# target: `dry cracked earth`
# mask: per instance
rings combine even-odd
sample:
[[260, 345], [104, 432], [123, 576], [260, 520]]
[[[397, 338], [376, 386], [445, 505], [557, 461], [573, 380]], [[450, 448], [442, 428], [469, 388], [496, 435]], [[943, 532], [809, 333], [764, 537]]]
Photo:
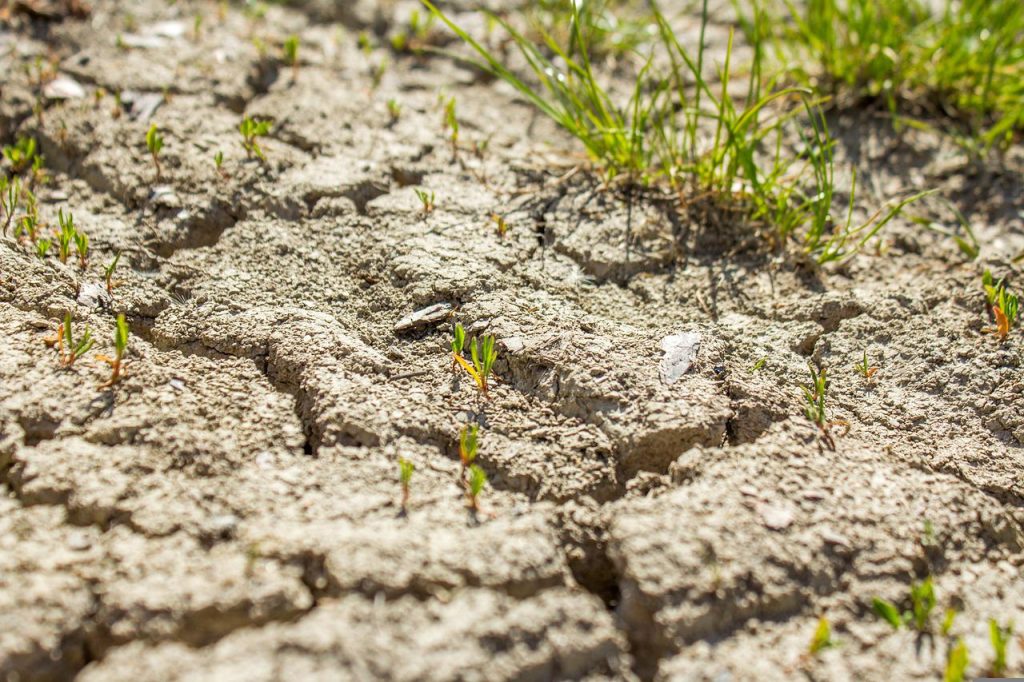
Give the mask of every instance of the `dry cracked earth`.
[[[940, 611], [958, 609], [953, 631], [970, 649], [970, 674], [985, 674], [992, 662], [987, 619], [1024, 624], [1024, 393], [1021, 333], [1000, 344], [989, 332], [979, 274], [983, 266], [1020, 283], [1024, 216], [1019, 148], [996, 163], [971, 164], [938, 133], [899, 134], [868, 110], [832, 113], [842, 162], [862, 173], [858, 211], [869, 212], [895, 188], [936, 187], [968, 216], [983, 243], [982, 263], [967, 263], [950, 241], [900, 218], [877, 248], [838, 267], [815, 269], [789, 256], [734, 248], [694, 224], [685, 242], [654, 205], [634, 205], [626, 251], [627, 204], [582, 171], [577, 147], [508, 88], [450, 57], [397, 55], [380, 38], [404, 21], [415, 3], [325, 2], [271, 8], [261, 21], [234, 5], [96, 0], [85, 17], [63, 16], [64, 3], [11, 3], [0, 39], [0, 139], [36, 136], [51, 179], [36, 192], [47, 225], [64, 209], [92, 239], [89, 267], [45, 258], [8, 236], [0, 248], [0, 680], [371, 680], [629, 679], [940, 679], [950, 640], [891, 628], [870, 610], [873, 596], [906, 606], [909, 584], [932, 575]], [[124, 313], [132, 330], [123, 380], [99, 390], [108, 370], [90, 356], [65, 369], [44, 341], [67, 311], [95, 332], [98, 352], [111, 354], [115, 314]], [[498, 339], [497, 383], [484, 401], [467, 376], [453, 373], [448, 345], [454, 320]], [[850, 425], [830, 451], [800, 405], [808, 360], [830, 369], [832, 416]], [[469, 421], [481, 424], [479, 462], [490, 477], [476, 516], [469, 514], [458, 478], [458, 431]], [[236, 126], [245, 115], [274, 121], [263, 162], [246, 158]], [[699, 334], [693, 365], [670, 384], [663, 338]], [[457, 96], [463, 148], [454, 155], [442, 125], [438, 91]], [[291, 32], [302, 36], [298, 69], [261, 54], [252, 37], [274, 46]], [[56, 67], [40, 113], [31, 68], [38, 57]], [[397, 458], [415, 463], [408, 514], [401, 515]], [[143, 140], [152, 122], [166, 137], [158, 180]], [[838, 645], [809, 657], [808, 644], [823, 615]], [[119, 284], [108, 296], [101, 267], [119, 251]], [[852, 369], [865, 350], [880, 371], [868, 382]], [[483, 32], [480, 15], [449, 2], [460, 22]], [[1010, 641], [1010, 673], [1024, 674], [1022, 643]], [[723, 8], [708, 30], [721, 44], [730, 19]], [[399, 324], [406, 316], [438, 304], [446, 314]], [[423, 213], [417, 187], [436, 192], [436, 210]], [[509, 234], [499, 239], [491, 214], [505, 215]]]

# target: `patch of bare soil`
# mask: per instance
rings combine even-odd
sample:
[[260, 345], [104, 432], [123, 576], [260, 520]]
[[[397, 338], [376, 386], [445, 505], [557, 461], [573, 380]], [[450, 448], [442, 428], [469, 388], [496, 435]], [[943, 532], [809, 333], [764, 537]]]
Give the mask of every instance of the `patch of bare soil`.
[[[988, 618], [1024, 624], [1024, 383], [1020, 332], [1001, 344], [989, 333], [978, 263], [967, 264], [952, 244], [902, 218], [888, 228], [881, 249], [819, 272], [784, 257], [728, 248], [644, 201], [632, 207], [573, 167], [581, 160], [571, 142], [500, 84], [453, 60], [360, 49], [360, 31], [376, 42], [417, 3], [315, 2], [254, 19], [237, 6], [96, 0], [87, 19], [14, 12], [0, 33], [0, 138], [36, 137], [52, 178], [38, 189], [41, 217], [51, 227], [63, 208], [92, 239], [89, 267], [45, 258], [10, 237], [0, 240], [0, 672], [2, 680], [678, 679], [937, 679], [945, 665], [947, 639], [893, 630], [870, 611], [875, 595], [904, 605], [910, 582], [933, 575], [939, 606], [959, 609], [953, 631], [969, 645], [972, 675], [989, 666]], [[869, 111], [835, 115], [839, 157], [859, 167], [861, 213], [901, 188], [938, 187], [975, 223], [988, 268], [1022, 282], [1009, 257], [1024, 248], [1024, 200], [1019, 149], [997, 164], [971, 165], [940, 136], [911, 131], [899, 136]], [[132, 329], [123, 380], [99, 390], [109, 370], [89, 356], [64, 369], [45, 340], [68, 311], [109, 356], [117, 312]], [[498, 338], [497, 382], [483, 401], [467, 375], [453, 373], [449, 344], [453, 321]], [[850, 424], [832, 452], [802, 412], [808, 360], [829, 368], [831, 416]], [[468, 515], [459, 478], [458, 431], [468, 420], [481, 423], [479, 463], [491, 479], [477, 516]], [[244, 115], [274, 121], [262, 161], [246, 158], [237, 128]], [[76, 84], [36, 112], [36, 57]], [[700, 336], [691, 368], [674, 377], [662, 340], [685, 334]], [[437, 91], [457, 96], [464, 149], [453, 159]], [[806, 652], [819, 618], [826, 615], [839, 645], [811, 658]], [[399, 514], [398, 457], [415, 463], [408, 515]], [[290, 32], [302, 36], [298, 70], [279, 63], [276, 47]], [[143, 138], [153, 122], [165, 137], [158, 180]], [[395, 325], [409, 314], [441, 303], [453, 313], [423, 325]], [[102, 267], [119, 251], [118, 286], [106, 295]], [[868, 381], [853, 370], [865, 350], [878, 372]], [[1024, 649], [1012, 642], [1009, 671], [1024, 674]], [[436, 209], [423, 213], [417, 187], [436, 193]], [[505, 215], [510, 231], [499, 239], [493, 213]], [[484, 28], [468, 11], [459, 20]]]

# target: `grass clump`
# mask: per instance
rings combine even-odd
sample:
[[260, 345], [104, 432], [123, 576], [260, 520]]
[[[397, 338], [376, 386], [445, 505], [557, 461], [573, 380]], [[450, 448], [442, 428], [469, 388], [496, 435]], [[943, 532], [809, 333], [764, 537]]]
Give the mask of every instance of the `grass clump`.
[[414, 192], [421, 203], [423, 213], [426, 214], [433, 212], [435, 205], [436, 195], [434, 191], [429, 191], [419, 188], [414, 188]]
[[870, 381], [878, 371], [878, 367], [870, 364], [868, 358], [866, 350], [864, 350], [862, 360], [855, 365], [855, 369], [865, 380]]
[[[509, 84], [537, 109], [581, 142], [606, 185], [627, 189], [631, 199], [635, 188], [657, 187], [678, 198], [681, 205], [711, 216], [724, 213], [734, 223], [737, 216], [747, 223], [770, 226], [779, 245], [795, 239], [817, 263], [844, 260], [858, 251], [908, 204], [924, 196], [920, 193], [879, 211], [863, 224], [852, 224], [853, 186], [846, 224], [836, 224], [831, 216], [835, 188], [832, 145], [818, 100], [807, 87], [780, 87], [763, 75], [761, 45], [756, 43], [745, 96], [734, 97], [727, 87], [733, 75], [731, 32], [723, 61], [713, 78], [705, 53], [704, 31], [708, 23], [708, 1], [703, 2], [701, 32], [695, 53], [686, 47], [653, 1], [649, 17], [658, 52], [668, 57], [668, 68], [655, 66], [655, 51], [643, 59], [630, 93], [621, 98], [602, 85], [592, 63], [593, 22], [585, 17], [578, 3], [567, 3], [569, 33], [560, 40], [543, 29], [534, 41], [494, 14], [488, 18], [503, 29], [529, 67], [529, 80], [512, 71], [501, 57], [463, 30], [429, 0], [420, 0], [473, 50], [477, 66]], [[801, 155], [785, 151], [787, 138], [799, 136], [811, 153]], [[750, 25], [757, 36], [765, 33], [760, 11]]]
[[14, 174], [21, 174], [30, 169], [37, 170], [41, 168], [42, 158], [37, 152], [37, 140], [32, 137], [20, 137], [14, 145], [4, 145], [3, 150], [3, 155], [8, 161]]
[[985, 149], [1008, 144], [1024, 129], [1024, 4], [1017, 0], [942, 0], [939, 4], [920, 0], [809, 0], [799, 5], [791, 0], [742, 0], [755, 14], [766, 11], [773, 15], [767, 25], [780, 27], [769, 36], [783, 64], [790, 65], [787, 73], [799, 83], [815, 86], [825, 92], [882, 100], [898, 121], [902, 111], [951, 116], [961, 122], [971, 137]]
[[58, 233], [58, 256], [61, 262], [66, 264], [71, 252], [71, 248], [72, 244], [75, 240], [77, 233], [74, 223], [73, 216], [70, 212], [65, 215], [62, 209], [59, 209], [58, 216], [58, 220], [60, 229]]
[[895, 629], [905, 626], [910, 627], [921, 633], [931, 632], [931, 614], [936, 605], [936, 597], [932, 580], [929, 576], [922, 581], [912, 584], [909, 593], [910, 608], [901, 612], [897, 606], [887, 600], [877, 597], [872, 600], [872, 607], [876, 614], [888, 623]]
[[823, 368], [819, 370], [814, 364], [808, 363], [810, 378], [810, 383], [801, 386], [805, 400], [804, 411], [808, 419], [818, 426], [820, 438], [829, 450], [835, 450], [835, 441], [831, 430], [835, 426], [842, 426], [848, 431], [849, 423], [843, 420], [828, 420], [826, 405], [826, 398], [828, 387], [827, 369]]

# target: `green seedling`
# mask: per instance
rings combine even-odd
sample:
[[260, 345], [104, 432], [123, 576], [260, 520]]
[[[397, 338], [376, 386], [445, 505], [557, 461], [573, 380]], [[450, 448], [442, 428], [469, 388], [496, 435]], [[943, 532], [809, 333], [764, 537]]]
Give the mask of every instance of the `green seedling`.
[[459, 129], [459, 124], [456, 112], [456, 100], [454, 96], [446, 101], [444, 111], [443, 130], [450, 130], [450, 141], [452, 148], [453, 156], [457, 156], [458, 149]]
[[391, 122], [397, 122], [400, 118], [402, 109], [400, 103], [396, 99], [392, 98], [387, 101], [387, 109]]
[[945, 637], [949, 637], [951, 633], [957, 613], [956, 609], [952, 608], [947, 608], [943, 620], [941, 627], [941, 634]]
[[65, 215], [62, 209], [59, 209], [59, 222], [60, 230], [58, 234], [58, 255], [61, 262], [66, 264], [71, 252], [71, 247], [75, 240], [77, 231], [74, 225], [73, 216], [70, 212]]
[[79, 264], [82, 269], [86, 269], [88, 260], [89, 241], [88, 236], [84, 233], [76, 231], [74, 235], [74, 240], [77, 254], [79, 258]]
[[910, 590], [910, 595], [911, 608], [901, 613], [895, 605], [882, 598], [874, 598], [872, 604], [873, 610], [896, 630], [905, 625], [923, 633], [931, 631], [930, 620], [931, 614], [937, 604], [932, 579], [929, 577], [922, 581], [912, 584]]
[[365, 55], [369, 55], [372, 51], [373, 47], [370, 35], [367, 31], [364, 30], [359, 33], [357, 37], [357, 46]]
[[112, 279], [121, 256], [121, 252], [119, 251], [114, 258], [104, 269], [104, 279], [107, 292], [112, 295], [115, 287], [121, 285], [122, 281]]
[[471, 511], [475, 513], [479, 512], [479, 495], [483, 490], [487, 482], [487, 476], [483, 469], [474, 464], [469, 467], [469, 479], [467, 491], [468, 495], [468, 505]]
[[1003, 342], [1008, 336], [1010, 331], [1016, 323], [1019, 313], [1019, 297], [1007, 291], [1005, 280], [1001, 279], [996, 283], [990, 271], [986, 269], [982, 278], [987, 301], [996, 322], [996, 327], [990, 330]]
[[41, 165], [41, 158], [37, 153], [37, 143], [35, 138], [29, 137], [20, 137], [14, 145], [5, 145], [3, 148], [3, 155], [9, 162], [14, 173], [19, 174], [26, 170], [31, 169], [38, 159]]
[[193, 25], [192, 36], [193, 40], [197, 42], [201, 39], [202, 35], [202, 29], [204, 18], [201, 13], [196, 15], [193, 21]]
[[967, 646], [962, 639], [957, 639], [956, 643], [949, 651], [943, 678], [944, 682], [964, 682], [966, 678], [966, 673], [969, 662]]
[[474, 344], [470, 345], [471, 356], [475, 372], [470, 373], [485, 396], [488, 395], [489, 381], [493, 366], [497, 358], [497, 352], [495, 348], [495, 338], [492, 334], [481, 338], [477, 337]]
[[828, 420], [826, 406], [826, 398], [828, 387], [827, 371], [824, 367], [819, 371], [812, 363], [808, 363], [811, 381], [809, 385], [803, 385], [802, 388], [806, 404], [804, 408], [806, 417], [818, 426], [821, 438], [828, 449], [835, 451], [835, 443], [831, 428], [838, 425], [844, 427], [848, 432], [849, 424], [842, 420]]
[[460, 466], [460, 481], [465, 482], [466, 478], [466, 471], [474, 462], [477, 455], [478, 445], [478, 432], [479, 428], [477, 424], [464, 427], [460, 434], [459, 446]]
[[98, 355], [97, 359], [109, 365], [112, 372], [110, 378], [98, 387], [102, 389], [112, 387], [121, 377], [123, 359], [128, 346], [129, 338], [129, 333], [127, 324], [123, 314], [119, 314], [116, 321], [116, 325], [114, 337], [115, 355], [113, 358], [103, 355]]
[[461, 323], [456, 323], [453, 332], [453, 340], [451, 341], [452, 357], [453, 355], [452, 368], [456, 372], [458, 365], [458, 358], [463, 357], [463, 353], [465, 342], [465, 331]]
[[761, 357], [753, 364], [749, 370], [750, 373], [753, 374], [757, 373], [765, 367], [767, 363], [767, 357]]
[[491, 216], [491, 220], [496, 224], [497, 233], [500, 240], [504, 240], [509, 228], [508, 224], [505, 218], [497, 213], [493, 213]]
[[374, 66], [371, 72], [371, 89], [375, 91], [379, 88], [386, 73], [390, 65], [389, 59], [383, 58]]
[[0, 173], [0, 210], [2, 210], [4, 219], [3, 228], [3, 234], [6, 238], [10, 226], [14, 217], [21, 194], [21, 188], [20, 179], [16, 177], [9, 179], [4, 175]]
[[415, 468], [413, 463], [409, 460], [399, 457], [399, 476], [402, 493], [401, 506], [401, 512], [403, 516], [407, 514], [408, 505], [410, 494], [410, 484]]
[[421, 203], [423, 213], [426, 214], [431, 213], [434, 209], [436, 196], [434, 191], [428, 192], [419, 188], [414, 188], [415, 193]]
[[822, 616], [819, 621], [811, 640], [808, 650], [809, 656], [815, 656], [825, 649], [836, 645], [832, 639], [831, 628], [826, 617]]
[[71, 367], [77, 359], [89, 351], [95, 342], [87, 325], [80, 339], [74, 339], [73, 326], [73, 319], [71, 313], [66, 313], [62, 322], [58, 327], [56, 336], [46, 339], [47, 345], [57, 345], [61, 366]]
[[989, 635], [994, 653], [993, 661], [990, 667], [990, 676], [998, 678], [1005, 676], [1007, 668], [1007, 646], [1013, 634], [1013, 624], [1009, 623], [1001, 627], [995, 619], [989, 619]]
[[426, 20], [422, 18], [419, 11], [413, 10], [410, 16], [407, 27], [392, 36], [390, 42], [393, 49], [397, 52], [419, 53], [424, 48], [428, 46], [430, 41], [430, 32], [435, 21], [434, 14], [427, 14]]
[[52, 243], [50, 239], [42, 238], [35, 242], [37, 256], [41, 259], [45, 259], [51, 247]]
[[161, 168], [159, 160], [159, 155], [164, 145], [163, 137], [160, 133], [156, 124], [151, 124], [145, 136], [145, 140], [147, 148], [150, 153], [156, 169], [156, 176], [159, 181], [161, 175]]
[[297, 35], [292, 35], [285, 39], [282, 48], [284, 63], [288, 65], [293, 69], [292, 78], [294, 81], [297, 77], [299, 62], [298, 57], [299, 43], [299, 39]]
[[865, 350], [861, 361], [855, 365], [856, 371], [866, 380], [871, 380], [878, 371], [878, 367], [870, 365], [867, 355], [866, 350]]
[[248, 160], [254, 155], [261, 160], [265, 160], [264, 154], [262, 149], [258, 142], [258, 138], [267, 136], [270, 132], [272, 127], [271, 121], [265, 120], [258, 121], [246, 116], [239, 126], [239, 131], [243, 138], [242, 145], [246, 152]]

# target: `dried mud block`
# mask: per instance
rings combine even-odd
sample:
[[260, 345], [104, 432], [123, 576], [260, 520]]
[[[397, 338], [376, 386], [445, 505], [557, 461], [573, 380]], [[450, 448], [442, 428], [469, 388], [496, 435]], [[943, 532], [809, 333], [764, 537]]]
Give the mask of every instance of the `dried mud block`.
[[[626, 499], [613, 504], [608, 535], [609, 552], [620, 576], [621, 600], [619, 611], [636, 640], [643, 642], [649, 658], [664, 656], [700, 639], [716, 639], [752, 620], [783, 619], [813, 612], [818, 599], [836, 592], [859, 594], [867, 590], [898, 600], [912, 576], [920, 574], [930, 562], [980, 561], [993, 542], [1017, 552], [1022, 538], [1021, 524], [996, 502], [951, 477], [863, 459], [848, 450], [840, 462], [809, 447], [779, 427], [756, 444], [704, 453], [705, 465], [685, 479], [689, 484], [654, 499]], [[937, 543], [925, 553], [920, 543], [925, 518], [934, 526]]]
[[111, 530], [103, 540], [106, 561], [89, 571], [99, 604], [94, 619], [96, 630], [90, 637], [90, 645], [95, 654], [101, 654], [110, 647], [137, 640], [154, 641], [168, 640], [181, 641], [193, 646], [206, 645], [239, 628], [257, 626], [266, 622], [290, 619], [308, 610], [313, 604], [313, 597], [303, 583], [301, 569], [256, 557], [243, 546], [221, 543], [207, 549], [194, 539], [180, 533], [164, 538], [149, 538], [119, 527]]
[[445, 602], [404, 597], [394, 601], [353, 595], [323, 602], [309, 614], [294, 624], [271, 624], [262, 628], [236, 632], [210, 647], [197, 650], [175, 643], [149, 647], [136, 642], [112, 652], [106, 659], [90, 666], [78, 679], [87, 682], [114, 680], [192, 681], [216, 679], [256, 682], [286, 679], [319, 680], [358, 679], [423, 680], [480, 680], [630, 679], [624, 641], [600, 601], [588, 594], [559, 589], [548, 590], [524, 601], [485, 589], [469, 589], [458, 592]]
[[62, 509], [51, 507], [20, 508], [11, 498], [0, 497], [0, 680], [54, 681], [70, 679], [88, 660], [85, 644], [85, 631], [94, 609], [94, 600], [88, 582], [81, 576], [80, 566], [95, 558], [89, 549], [101, 535], [97, 529], [71, 527], [65, 524]]
[[352, 201], [359, 212], [363, 212], [370, 201], [390, 191], [390, 177], [388, 172], [370, 161], [341, 156], [322, 156], [303, 165], [287, 171], [280, 179], [279, 184], [283, 191], [290, 195], [298, 194], [310, 208], [323, 198], [347, 198]]

